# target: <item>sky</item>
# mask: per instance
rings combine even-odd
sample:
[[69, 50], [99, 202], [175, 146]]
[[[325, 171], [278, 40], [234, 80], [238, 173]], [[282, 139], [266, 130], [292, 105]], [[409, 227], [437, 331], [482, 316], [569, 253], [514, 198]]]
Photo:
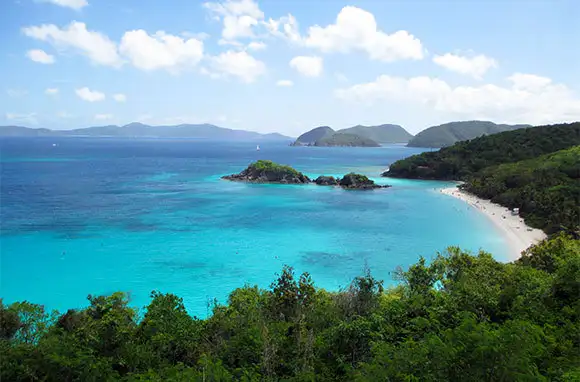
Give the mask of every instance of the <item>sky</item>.
[[0, 124], [65, 129], [136, 122], [157, 125], [172, 125], [184, 123], [211, 123], [219, 126], [263, 132], [278, 132], [294, 136], [322, 124], [338, 129], [357, 125], [400, 124], [412, 133], [449, 121], [481, 119], [502, 123], [545, 124], [580, 120], [580, 0], [424, 1], [245, 0], [0, 0]]

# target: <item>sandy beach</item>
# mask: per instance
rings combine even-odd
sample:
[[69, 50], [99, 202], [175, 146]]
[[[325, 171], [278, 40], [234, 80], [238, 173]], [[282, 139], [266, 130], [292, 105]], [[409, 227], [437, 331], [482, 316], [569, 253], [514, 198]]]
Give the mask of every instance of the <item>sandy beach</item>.
[[504, 232], [510, 246], [510, 259], [515, 260], [520, 257], [521, 253], [530, 246], [540, 241], [546, 237], [545, 233], [541, 230], [529, 227], [525, 224], [523, 219], [517, 215], [513, 215], [511, 211], [507, 208], [484, 199], [479, 198], [473, 195], [459, 189], [454, 186], [440, 190], [441, 193], [458, 198], [484, 214], [500, 229]]

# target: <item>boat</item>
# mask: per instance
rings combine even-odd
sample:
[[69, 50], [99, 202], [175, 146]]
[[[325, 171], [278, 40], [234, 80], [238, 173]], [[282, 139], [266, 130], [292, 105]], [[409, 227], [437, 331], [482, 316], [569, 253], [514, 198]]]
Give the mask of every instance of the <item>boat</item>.
[[260, 151], [260, 146], [258, 145], [257, 144], [256, 151]]

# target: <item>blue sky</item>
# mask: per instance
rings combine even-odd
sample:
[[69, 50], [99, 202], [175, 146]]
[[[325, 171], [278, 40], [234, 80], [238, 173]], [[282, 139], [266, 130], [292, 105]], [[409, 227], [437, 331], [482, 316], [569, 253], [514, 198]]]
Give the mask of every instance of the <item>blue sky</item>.
[[222, 126], [265, 132], [277, 131], [295, 136], [320, 124], [341, 128], [359, 124], [399, 123], [413, 134], [429, 126], [454, 120], [486, 119], [498, 122], [538, 124], [580, 120], [580, 26], [580, 1], [374, 1], [240, 0], [214, 1], [174, 0], [3, 0], [0, 4], [2, 43], [0, 47], [0, 123], [63, 129], [138, 121], [151, 124], [212, 123]]

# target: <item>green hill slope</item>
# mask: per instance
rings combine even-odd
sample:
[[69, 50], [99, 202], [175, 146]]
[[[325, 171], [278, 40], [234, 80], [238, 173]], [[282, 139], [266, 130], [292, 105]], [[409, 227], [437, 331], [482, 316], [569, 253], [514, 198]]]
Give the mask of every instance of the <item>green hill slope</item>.
[[358, 125], [350, 128], [339, 130], [337, 131], [340, 133], [354, 134], [362, 137], [367, 138], [379, 143], [407, 143], [413, 136], [402, 127], [398, 125], [387, 124], [376, 126], [366, 126]]
[[379, 147], [380, 144], [371, 139], [357, 135], [353, 134], [339, 133], [335, 133], [330, 135], [325, 136], [315, 142], [313, 146], [318, 146], [322, 147], [327, 146], [333, 146], [356, 147]]
[[464, 121], [460, 122], [452, 122], [428, 128], [419, 133], [408, 142], [408, 147], [424, 147], [437, 148], [449, 146], [457, 142], [476, 138], [484, 135], [488, 135], [529, 127], [531, 125], [515, 125], [497, 124], [487, 121]]
[[580, 223], [580, 145], [571, 148], [559, 151], [532, 159], [488, 167], [469, 177], [461, 187], [467, 191], [510, 208], [519, 208], [520, 214], [525, 220], [528, 225], [542, 229], [549, 234], [562, 229], [572, 231], [577, 230]]
[[310, 145], [314, 145], [315, 142], [320, 139], [335, 132], [333, 129], [328, 126], [320, 126], [300, 135], [292, 145], [295, 146]]
[[391, 164], [389, 169], [383, 176], [417, 179], [463, 180], [468, 176], [486, 167], [505, 163], [509, 163], [533, 158], [580, 144], [580, 122], [574, 123], [542, 126], [505, 132], [481, 137], [468, 141], [459, 142], [449, 147], [443, 148], [435, 152], [427, 152], [409, 157]]

